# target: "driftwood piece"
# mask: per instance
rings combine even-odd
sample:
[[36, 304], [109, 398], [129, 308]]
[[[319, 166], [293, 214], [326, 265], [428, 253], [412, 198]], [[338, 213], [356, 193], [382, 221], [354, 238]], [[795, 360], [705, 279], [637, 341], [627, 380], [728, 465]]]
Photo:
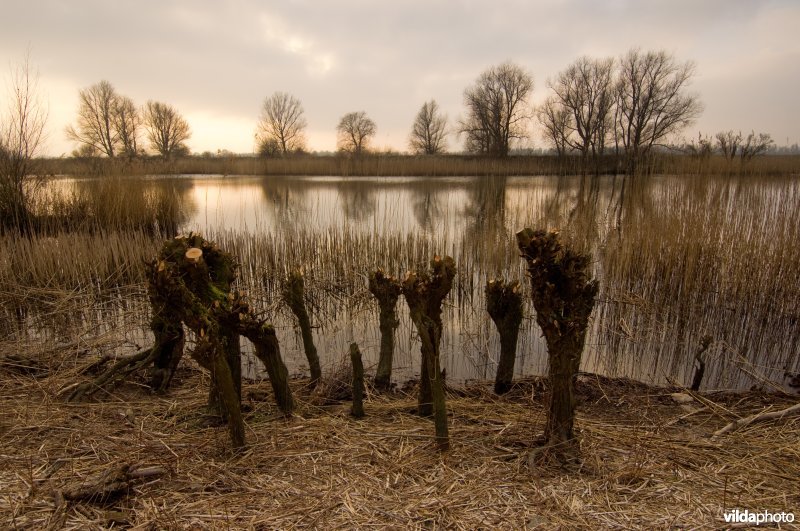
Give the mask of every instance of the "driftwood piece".
[[418, 411], [420, 415], [434, 417], [437, 444], [442, 451], [449, 449], [449, 441], [444, 386], [439, 353], [442, 330], [441, 312], [444, 299], [451, 290], [456, 271], [454, 260], [448, 256], [441, 258], [437, 256], [430, 262], [430, 270], [417, 273], [409, 272], [402, 283], [403, 293], [410, 311], [411, 318], [418, 332], [421, 342], [421, 364], [420, 391], [418, 401]]
[[356, 342], [350, 344], [349, 351], [352, 367], [352, 392], [353, 398], [352, 402], [351, 415], [356, 418], [364, 417], [363, 396], [364, 398], [364, 370], [361, 353]]
[[718, 430], [712, 435], [711, 439], [715, 439], [720, 436], [758, 422], [787, 418], [800, 415], [800, 403], [794, 405], [784, 409], [776, 411], [765, 411], [743, 418], [737, 420], [730, 423]]
[[501, 280], [489, 280], [485, 288], [487, 311], [495, 324], [500, 336], [501, 350], [495, 381], [494, 390], [496, 394], [504, 394], [511, 388], [513, 377], [519, 331], [523, 316], [522, 307], [522, 299], [517, 281], [506, 283]]
[[289, 273], [281, 292], [284, 301], [296, 317], [301, 333], [305, 355], [308, 361], [311, 375], [310, 387], [315, 387], [319, 381], [322, 375], [319, 357], [314, 343], [310, 318], [305, 304], [304, 295], [304, 276], [302, 272], [296, 270]]
[[56, 492], [55, 497], [58, 506], [60, 500], [85, 502], [97, 504], [104, 504], [112, 501], [126, 494], [131, 487], [138, 481], [166, 475], [167, 470], [159, 466], [143, 467], [135, 468], [126, 463], [122, 463], [111, 467], [97, 475], [89, 478], [78, 485]]
[[[573, 429], [575, 409], [574, 379], [579, 370], [589, 318], [593, 308], [598, 290], [598, 283], [589, 277], [590, 256], [563, 247], [556, 231], [524, 229], [516, 234], [517, 241], [522, 257], [528, 264], [528, 274], [531, 280], [533, 304], [536, 311], [536, 319], [546, 340], [548, 350], [550, 389], [547, 420], [544, 436], [545, 453], [563, 462], [569, 460], [578, 451]], [[530, 457], [542, 454], [535, 452]]]
[[394, 333], [399, 324], [396, 311], [397, 302], [402, 290], [401, 283], [391, 275], [386, 275], [383, 270], [379, 269], [369, 276], [368, 288], [377, 300], [379, 308], [379, 327], [381, 335], [379, 360], [374, 381], [375, 388], [385, 391], [391, 389], [391, 377], [394, 349]]

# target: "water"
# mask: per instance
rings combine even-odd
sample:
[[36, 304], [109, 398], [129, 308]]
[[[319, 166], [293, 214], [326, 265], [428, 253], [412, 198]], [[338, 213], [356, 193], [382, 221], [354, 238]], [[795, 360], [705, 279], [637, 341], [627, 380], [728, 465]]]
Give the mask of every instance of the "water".
[[[277, 295], [281, 277], [290, 269], [304, 267], [307, 277], [307, 296], [324, 371], [347, 363], [348, 343], [358, 341], [367, 367], [376, 365], [379, 342], [377, 307], [366, 290], [366, 274], [380, 266], [397, 275], [422, 266], [436, 253], [454, 256], [460, 272], [445, 308], [441, 356], [451, 382], [494, 378], [500, 340], [485, 310], [483, 287], [489, 278], [517, 279], [528, 289], [512, 234], [526, 226], [561, 229], [569, 242], [594, 254], [593, 271], [602, 284], [586, 344], [582, 370], [658, 383], [691, 381], [694, 352], [701, 336], [709, 333], [715, 340], [707, 355], [706, 387], [743, 388], [781, 380], [784, 369], [799, 371], [797, 312], [796, 212], [800, 210], [800, 186], [788, 180], [743, 181], [664, 176], [651, 178], [638, 190], [618, 176], [595, 179], [544, 177], [486, 178], [392, 178], [185, 176], [149, 179], [154, 187], [178, 183], [186, 214], [182, 231], [198, 231], [235, 253], [242, 264], [241, 289], [245, 289], [276, 326], [284, 357], [293, 374], [307, 371], [299, 333]], [[526, 290], [526, 315], [518, 344], [517, 376], [546, 373], [547, 355]], [[395, 378], [401, 380], [418, 374], [419, 346], [402, 297], [397, 305], [401, 323], [396, 335]], [[258, 376], [258, 363], [248, 356], [246, 373]], [[760, 290], [749, 290], [735, 279], [743, 276]], [[78, 184], [66, 179], [58, 185], [67, 189]], [[736, 246], [741, 239], [750, 247], [744, 250]]]

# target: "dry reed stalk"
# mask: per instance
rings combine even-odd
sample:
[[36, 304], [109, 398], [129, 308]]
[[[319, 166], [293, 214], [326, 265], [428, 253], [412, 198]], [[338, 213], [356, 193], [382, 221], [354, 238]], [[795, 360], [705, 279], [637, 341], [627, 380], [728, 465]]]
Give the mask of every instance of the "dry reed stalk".
[[[52, 391], [64, 383], [61, 372], [42, 380], [4, 375], [0, 379], [0, 405], [7, 413], [0, 422], [0, 449], [5, 465], [0, 471], [0, 519], [18, 527], [44, 527], [57, 522], [66, 529], [119, 525], [171, 527], [426, 527], [521, 529], [526, 527], [720, 527], [723, 511], [737, 506], [789, 511], [800, 502], [795, 486], [800, 469], [800, 424], [795, 418], [780, 424], [762, 424], [729, 434], [723, 446], [705, 440], [722, 422], [702, 412], [669, 425], [669, 421], [685, 415], [679, 405], [670, 402], [668, 390], [609, 380], [581, 379], [577, 426], [580, 432], [583, 462], [570, 472], [554, 468], [527, 469], [523, 456], [532, 433], [544, 423], [543, 403], [515, 389], [501, 399], [492, 398], [488, 381], [450, 400], [452, 449], [443, 457], [433, 450], [435, 440], [427, 421], [412, 414], [414, 398], [369, 397], [370, 422], [351, 422], [345, 408], [329, 412], [298, 399], [297, 416], [286, 421], [271, 402], [252, 398], [269, 390], [266, 382], [248, 382], [244, 388], [249, 449], [241, 455], [230, 454], [224, 427], [208, 427], [197, 414], [206, 397], [196, 390], [204, 374], [186, 369], [170, 397], [151, 397], [134, 386], [119, 389], [116, 399], [104, 403], [72, 405], [53, 399]], [[67, 500], [58, 508], [53, 496], [90, 482], [104, 471], [124, 463], [143, 469], [159, 468], [167, 473], [138, 480], [125, 495], [104, 505], [90, 500]], [[708, 397], [743, 416], [771, 400], [777, 408], [787, 404], [782, 397], [753, 394], [747, 402], [736, 395]]]

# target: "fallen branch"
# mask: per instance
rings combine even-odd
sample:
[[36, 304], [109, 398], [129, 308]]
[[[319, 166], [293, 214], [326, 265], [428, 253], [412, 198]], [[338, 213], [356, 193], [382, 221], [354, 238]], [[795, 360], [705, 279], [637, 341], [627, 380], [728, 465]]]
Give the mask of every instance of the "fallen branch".
[[761, 422], [771, 420], [780, 419], [797, 415], [800, 415], [800, 402], [790, 407], [777, 411], [764, 411], [732, 422], [728, 424], [714, 433], [711, 438], [712, 440], [720, 436], [757, 422]]
[[[63, 497], [64, 500], [102, 504], [113, 500], [127, 493], [136, 481], [165, 475], [168, 471], [162, 467], [154, 466], [134, 469], [129, 464], [120, 464], [112, 467], [72, 488], [57, 492], [56, 498]], [[57, 506], [60, 500], [56, 499]]]

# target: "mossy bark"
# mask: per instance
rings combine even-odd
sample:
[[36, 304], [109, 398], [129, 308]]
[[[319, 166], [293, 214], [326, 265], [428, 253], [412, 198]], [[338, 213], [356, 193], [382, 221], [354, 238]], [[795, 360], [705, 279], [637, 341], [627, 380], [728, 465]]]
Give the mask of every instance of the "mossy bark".
[[363, 404], [364, 392], [364, 369], [360, 350], [359, 349], [357, 343], [351, 343], [349, 351], [352, 367], [352, 392], [353, 398], [351, 411], [351, 415], [357, 419], [365, 416]]
[[166, 241], [157, 259], [147, 265], [148, 292], [153, 312], [151, 325], [156, 341], [154, 346], [119, 362], [95, 380], [79, 386], [70, 396], [70, 400], [76, 400], [107, 384], [116, 382], [149, 363], [153, 363], [152, 376], [153, 389], [163, 390], [168, 386], [183, 351], [183, 325], [196, 335], [196, 347], [190, 354], [203, 367], [210, 371], [212, 384], [209, 393], [209, 406], [227, 419], [232, 443], [236, 449], [245, 445], [244, 426], [241, 413], [241, 362], [240, 335], [244, 336], [254, 343], [257, 355], [266, 366], [279, 408], [287, 415], [292, 413], [293, 401], [288, 382], [288, 372], [281, 358], [278, 342], [273, 328], [255, 317], [247, 302], [240, 293], [231, 290], [238, 266], [230, 255], [195, 233]]
[[519, 284], [515, 281], [508, 283], [498, 280], [492, 280], [487, 282], [485, 290], [487, 306], [487, 311], [495, 324], [500, 336], [501, 349], [495, 381], [494, 390], [496, 394], [504, 394], [511, 388], [513, 377], [519, 330], [522, 320], [522, 299], [519, 289]]
[[446, 404], [439, 352], [442, 329], [441, 313], [443, 300], [451, 290], [455, 272], [455, 263], [451, 257], [441, 258], [437, 256], [431, 262], [431, 270], [418, 273], [408, 273], [402, 284], [403, 293], [410, 311], [410, 316], [416, 327], [421, 341], [421, 363], [420, 392], [418, 400], [418, 411], [420, 415], [434, 417], [437, 444], [442, 451], [449, 449], [449, 442]]
[[155, 392], [162, 393], [167, 390], [183, 355], [185, 339], [185, 335], [181, 322], [175, 323], [170, 321], [165, 317], [166, 312], [159, 310], [160, 305], [152, 304], [153, 315], [150, 326], [155, 338], [155, 350], [153, 364], [150, 377], [150, 385]]
[[528, 273], [531, 281], [533, 302], [537, 320], [547, 343], [549, 363], [550, 392], [544, 440], [549, 454], [561, 461], [568, 460], [578, 452], [573, 428], [575, 410], [574, 379], [579, 370], [589, 320], [598, 290], [598, 283], [589, 277], [590, 256], [562, 247], [557, 232], [525, 229], [515, 235], [523, 258], [528, 262]]
[[279, 344], [274, 328], [267, 324], [249, 321], [251, 322], [240, 322], [238, 326], [239, 332], [255, 345], [255, 354], [264, 364], [267, 371], [278, 407], [287, 416], [291, 415], [293, 408], [293, 399], [288, 380], [288, 370], [282, 360]]
[[314, 343], [310, 318], [306, 308], [304, 297], [304, 277], [301, 271], [293, 271], [288, 276], [282, 290], [283, 300], [297, 318], [302, 338], [305, 354], [309, 365], [311, 376], [311, 387], [316, 386], [321, 377], [321, 369], [319, 357]]
[[394, 349], [394, 333], [399, 324], [396, 312], [396, 305], [402, 290], [401, 283], [392, 276], [388, 276], [380, 268], [369, 277], [369, 289], [379, 303], [379, 327], [381, 335], [380, 352], [374, 383], [377, 389], [385, 391], [391, 389], [391, 377]]

